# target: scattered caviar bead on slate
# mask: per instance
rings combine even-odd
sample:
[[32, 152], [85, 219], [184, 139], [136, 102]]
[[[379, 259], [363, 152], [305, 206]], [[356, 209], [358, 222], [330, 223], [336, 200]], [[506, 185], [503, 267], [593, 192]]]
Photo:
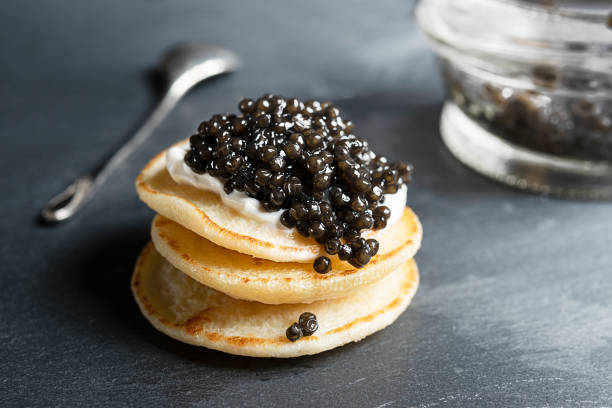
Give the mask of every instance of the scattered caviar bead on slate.
[[316, 317], [313, 313], [305, 312], [300, 315], [298, 322], [304, 336], [309, 336], [315, 333], [318, 328], [318, 322]]
[[[324, 244], [326, 252], [354, 265], [364, 266], [378, 251], [378, 243], [368, 239], [368, 244], [354, 247], [352, 243], [364, 230], [385, 228], [391, 212], [385, 205], [385, 194], [395, 193], [403, 185], [409, 183], [412, 175], [412, 166], [401, 162], [393, 163], [371, 151], [367, 141], [354, 135], [354, 124], [342, 117], [340, 110], [330, 103], [311, 100], [304, 102], [294, 98], [287, 99], [277, 95], [267, 94], [255, 100], [245, 98], [238, 103], [240, 114], [217, 114], [199, 124], [196, 134], [190, 137], [190, 148], [185, 156], [185, 163], [197, 174], [206, 173], [222, 180], [225, 193], [242, 192], [260, 201], [265, 211], [282, 211], [281, 224], [288, 228], [295, 228], [298, 233]], [[331, 263], [328, 257], [320, 257], [313, 263], [313, 268], [328, 271]]]
[[329, 258], [325, 256], [321, 256], [317, 258], [316, 258], [313, 265], [314, 269], [317, 273], [324, 274], [328, 273], [331, 269], [331, 262]]
[[293, 323], [286, 331], [286, 336], [290, 341], [294, 342], [300, 339], [303, 335], [302, 329], [298, 323]]

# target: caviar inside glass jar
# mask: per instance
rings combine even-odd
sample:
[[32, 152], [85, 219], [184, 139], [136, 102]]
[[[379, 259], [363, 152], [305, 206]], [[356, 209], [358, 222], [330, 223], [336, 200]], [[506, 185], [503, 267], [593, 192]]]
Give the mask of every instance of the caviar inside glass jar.
[[442, 136], [449, 149], [464, 163], [485, 174], [507, 183], [545, 193], [584, 198], [612, 198], [612, 22], [610, 1], [586, 1], [550, 0], [531, 1], [489, 0], [422, 0], [416, 10], [416, 18], [436, 51], [449, 95], [441, 119]]

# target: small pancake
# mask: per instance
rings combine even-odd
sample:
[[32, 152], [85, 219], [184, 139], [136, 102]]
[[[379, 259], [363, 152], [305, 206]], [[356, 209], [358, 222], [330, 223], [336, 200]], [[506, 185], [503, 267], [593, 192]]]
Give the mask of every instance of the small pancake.
[[175, 267], [201, 283], [235, 298], [271, 304], [294, 303], [308, 303], [319, 300], [341, 297], [358, 287], [379, 280], [405, 263], [414, 256], [420, 243], [420, 238], [414, 235], [412, 219], [408, 213], [397, 224], [390, 228], [381, 245], [379, 253], [363, 268], [358, 269], [332, 255], [332, 271], [326, 274], [317, 274], [310, 263], [284, 262], [280, 263], [253, 257], [223, 248], [163, 216], [158, 215], [154, 218], [151, 229], [152, 240], [157, 251]]
[[[233, 354], [260, 357], [293, 357], [322, 352], [363, 338], [389, 325], [406, 309], [418, 287], [418, 269], [412, 260], [376, 283], [359, 288], [342, 298], [305, 304], [270, 305], [234, 299], [195, 281], [171, 265], [149, 243], [138, 258], [132, 279], [132, 290], [142, 313], [158, 330], [180, 341]], [[292, 342], [286, 338], [285, 331], [302, 313], [309, 311], [317, 316], [319, 328], [314, 335]]]
[[[260, 258], [280, 262], [311, 262], [317, 257], [325, 254], [323, 247], [312, 239], [301, 236], [293, 229], [279, 229], [247, 217], [223, 204], [219, 196], [190, 186], [177, 183], [172, 179], [166, 168], [166, 151], [163, 151], [148, 163], [136, 179], [136, 189], [141, 200], [158, 213], [180, 224], [188, 229], [222, 247]], [[422, 231], [417, 217], [410, 209], [406, 209], [404, 217], [410, 217], [411, 229], [410, 235], [416, 243], [420, 243]], [[370, 231], [368, 236], [383, 241], [385, 236], [391, 239], [405, 240], [405, 237], [396, 237], [390, 233], [391, 227], [383, 230]]]

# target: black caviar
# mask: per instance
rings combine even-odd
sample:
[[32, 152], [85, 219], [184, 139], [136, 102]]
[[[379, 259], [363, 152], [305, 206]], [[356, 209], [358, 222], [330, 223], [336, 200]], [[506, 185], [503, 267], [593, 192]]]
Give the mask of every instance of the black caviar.
[[612, 88], [612, 84], [608, 74], [581, 68], [561, 67], [540, 64], [532, 66], [522, 74], [516, 76], [524, 79], [523, 85], [515, 87], [474, 76], [448, 64], [443, 64], [443, 71], [452, 99], [460, 109], [480, 125], [512, 143], [537, 151], [567, 158], [612, 161], [612, 102], [609, 97], [592, 96], [600, 90]]
[[331, 269], [331, 261], [328, 257], [324, 256], [319, 256], [321, 257], [316, 258], [313, 264], [313, 269], [317, 272], [321, 274], [323, 274], [328, 273]]
[[[399, 162], [393, 163], [371, 151], [367, 141], [354, 135], [352, 122], [345, 120], [338, 109], [328, 102], [308, 101], [304, 102], [294, 98], [287, 99], [273, 94], [267, 94], [256, 100], [244, 99], [239, 102], [240, 114], [213, 115], [209, 120], [201, 123], [196, 134], [190, 137], [190, 148], [184, 160], [195, 173], [207, 173], [224, 181], [226, 193], [239, 191], [259, 200], [266, 211], [282, 210], [281, 223], [288, 228], [295, 228], [299, 234], [309, 237], [324, 245], [326, 252], [359, 267], [365, 266], [378, 250], [378, 242], [361, 238], [362, 230], [385, 228], [391, 212], [384, 204], [384, 194], [396, 193], [401, 186], [410, 182], [412, 166]], [[329, 272], [331, 263], [329, 257], [318, 257], [314, 263], [314, 269], [321, 273]]]
[[304, 336], [309, 336], [313, 334], [318, 328], [318, 322], [316, 316], [312, 313], [306, 312], [299, 315], [298, 323], [301, 328], [302, 332]]
[[289, 340], [293, 342], [298, 340], [304, 336], [309, 336], [313, 334], [318, 328], [318, 322], [316, 317], [313, 313], [307, 312], [303, 312], [299, 317], [298, 322], [294, 322], [292, 325], [287, 328], [286, 332], [286, 336]]
[[301, 328], [298, 323], [293, 323], [286, 331], [286, 336], [289, 340], [293, 342], [299, 340], [303, 335], [303, 333]]

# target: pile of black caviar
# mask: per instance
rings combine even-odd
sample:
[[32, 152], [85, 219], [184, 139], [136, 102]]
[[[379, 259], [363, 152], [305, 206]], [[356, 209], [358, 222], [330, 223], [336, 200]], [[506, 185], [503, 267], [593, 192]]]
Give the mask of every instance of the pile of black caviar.
[[[239, 102], [240, 115], [230, 114], [218, 114], [201, 123], [196, 134], [190, 137], [190, 148], [184, 160], [192, 170], [199, 174], [207, 173], [224, 181], [225, 192], [241, 191], [258, 200], [267, 212], [282, 210], [281, 223], [288, 228], [294, 228], [303, 236], [313, 238], [325, 246], [326, 252], [359, 267], [365, 266], [378, 251], [379, 243], [373, 239], [366, 240], [360, 236], [363, 230], [385, 228], [391, 211], [384, 204], [386, 194], [396, 193], [400, 187], [410, 182], [412, 167], [402, 162], [391, 163], [384, 156], [378, 156], [370, 149], [367, 141], [353, 134], [353, 123], [342, 118], [338, 109], [330, 103], [311, 100], [304, 102], [294, 98], [288, 99], [268, 93], [257, 100], [244, 99]], [[321, 256], [314, 261], [314, 270], [320, 273], [328, 273], [332, 267], [329, 257]]]

